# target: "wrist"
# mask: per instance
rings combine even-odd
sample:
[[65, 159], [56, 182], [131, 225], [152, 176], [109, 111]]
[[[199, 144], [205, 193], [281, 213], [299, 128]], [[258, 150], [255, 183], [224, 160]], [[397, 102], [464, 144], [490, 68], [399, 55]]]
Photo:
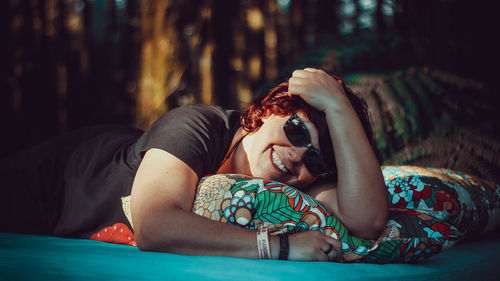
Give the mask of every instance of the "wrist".
[[279, 259], [282, 260], [288, 260], [289, 254], [289, 245], [288, 234], [286, 233], [282, 234], [280, 234], [278, 235], [280, 242], [280, 246]]
[[269, 236], [267, 227], [261, 225], [261, 226], [257, 228], [257, 233], [256, 231], [257, 237], [257, 245], [258, 255], [259, 259], [272, 259], [272, 250], [270, 246], [270, 238]]
[[280, 240], [278, 236], [273, 235], [269, 235], [269, 242], [271, 250], [271, 259], [275, 260], [279, 259], [280, 247]]
[[339, 114], [344, 115], [346, 112], [353, 111], [352, 105], [351, 104], [348, 98], [344, 95], [345, 96], [335, 98], [331, 103], [326, 104], [324, 112], [327, 117], [330, 116], [338, 116]]

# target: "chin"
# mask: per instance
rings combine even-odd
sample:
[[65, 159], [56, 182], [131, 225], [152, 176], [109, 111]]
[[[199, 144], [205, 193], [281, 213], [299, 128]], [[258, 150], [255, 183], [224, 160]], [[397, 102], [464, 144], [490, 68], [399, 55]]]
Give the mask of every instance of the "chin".
[[250, 172], [252, 172], [252, 176], [254, 177], [263, 178], [261, 179], [275, 180], [275, 176], [271, 175], [273, 174], [268, 173], [268, 171], [262, 167], [256, 167]]
[[255, 177], [265, 179], [271, 179], [269, 175], [265, 173], [258, 171], [256, 171], [252, 173], [252, 176]]

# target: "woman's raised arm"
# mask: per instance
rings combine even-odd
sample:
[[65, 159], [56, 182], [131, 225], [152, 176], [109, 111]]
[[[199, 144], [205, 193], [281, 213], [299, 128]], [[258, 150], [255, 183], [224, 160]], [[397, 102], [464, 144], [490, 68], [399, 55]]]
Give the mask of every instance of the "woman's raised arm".
[[[150, 149], [146, 153], [137, 172], [133, 185], [131, 200], [131, 212], [137, 244], [140, 249], [150, 251], [157, 251], [193, 255], [213, 255], [252, 258], [258, 258], [258, 252], [255, 231], [246, 229], [209, 220], [191, 212], [192, 207], [198, 182], [198, 178], [195, 172], [183, 162], [168, 152], [158, 149]], [[340, 254], [340, 246], [339, 242], [316, 231], [290, 235], [290, 250], [289, 259], [298, 260], [327, 260], [328, 256], [320, 249], [328, 248], [330, 243]], [[279, 252], [279, 238], [274, 236], [269, 236], [272, 258], [277, 259]]]
[[356, 113], [339, 82], [322, 70], [308, 68], [295, 71], [289, 81], [289, 93], [298, 94], [313, 107], [325, 113], [334, 149], [338, 176], [337, 189], [332, 185], [326, 185], [313, 187], [306, 191], [319, 201], [324, 203], [333, 210], [338, 217], [354, 235], [369, 239], [376, 239], [385, 226], [388, 210], [386, 191], [379, 163], [365, 133], [362, 125]]

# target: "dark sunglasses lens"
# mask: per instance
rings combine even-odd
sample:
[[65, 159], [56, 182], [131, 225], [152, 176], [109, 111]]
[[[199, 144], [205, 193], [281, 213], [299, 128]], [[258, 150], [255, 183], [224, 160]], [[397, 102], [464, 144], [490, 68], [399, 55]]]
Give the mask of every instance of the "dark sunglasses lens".
[[303, 159], [304, 164], [310, 173], [314, 176], [324, 176], [328, 174], [328, 168], [323, 158], [319, 153], [318, 151], [309, 149], [304, 156]]
[[303, 124], [301, 123], [299, 119], [289, 119], [287, 123], [286, 123], [284, 127], [284, 131], [291, 144], [295, 146], [306, 146], [310, 143], [310, 139], [309, 134], [307, 130]]

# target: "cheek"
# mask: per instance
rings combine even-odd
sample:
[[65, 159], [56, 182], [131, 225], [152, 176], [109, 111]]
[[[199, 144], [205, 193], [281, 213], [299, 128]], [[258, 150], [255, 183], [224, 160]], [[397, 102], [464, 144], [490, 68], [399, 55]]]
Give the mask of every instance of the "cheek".
[[250, 149], [248, 152], [247, 157], [249, 164], [250, 169], [253, 176], [261, 176], [264, 170], [263, 166], [264, 162], [266, 145], [265, 141], [265, 137], [259, 134], [253, 135], [253, 140], [249, 148]]
[[269, 152], [268, 146], [263, 143], [260, 143], [255, 145], [254, 150], [253, 148], [254, 153], [251, 158], [251, 163], [252, 169], [254, 172], [258, 172], [260, 175], [264, 175], [267, 170], [268, 169], [269, 169], [268, 165], [270, 165], [270, 161]]
[[252, 158], [257, 158], [261, 157], [264, 152], [268, 149], [273, 142], [273, 140], [275, 137], [272, 133], [267, 130], [263, 129], [262, 129], [255, 133], [253, 141], [251, 146], [252, 154]]

